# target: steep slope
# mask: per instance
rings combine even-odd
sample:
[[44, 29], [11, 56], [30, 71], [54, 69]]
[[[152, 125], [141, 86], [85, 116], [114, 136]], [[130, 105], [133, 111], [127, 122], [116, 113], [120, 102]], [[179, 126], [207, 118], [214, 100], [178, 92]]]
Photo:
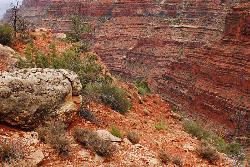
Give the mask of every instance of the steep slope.
[[237, 1], [226, 1], [218, 0], [214, 1], [194, 0], [162, 0], [158, 1], [148, 0], [139, 1], [125, 0], [113, 1], [109, 0], [89, 1], [38, 1], [24, 0], [22, 8], [25, 10], [24, 15], [28, 18], [32, 19], [37, 25], [49, 27], [57, 31], [68, 31], [70, 23], [67, 16], [74, 14], [78, 14], [92, 24], [94, 30], [93, 39], [95, 43], [94, 49], [113, 72], [121, 74], [128, 77], [146, 76], [156, 91], [162, 94], [165, 99], [176, 105], [182, 110], [187, 110], [193, 115], [198, 115], [204, 119], [208, 123], [211, 121], [220, 126], [222, 130], [231, 131], [235, 129], [240, 129], [240, 134], [246, 132], [249, 136], [250, 109], [249, 95], [250, 81], [249, 57], [250, 52], [249, 47], [249, 20], [250, 16], [249, 12], [250, 4], [247, 0]]

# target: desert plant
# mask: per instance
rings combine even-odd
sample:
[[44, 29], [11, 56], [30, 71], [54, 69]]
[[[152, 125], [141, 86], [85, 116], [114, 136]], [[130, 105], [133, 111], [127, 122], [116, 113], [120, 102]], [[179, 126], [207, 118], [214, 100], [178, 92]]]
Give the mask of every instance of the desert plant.
[[139, 143], [140, 139], [140, 137], [138, 133], [131, 131], [133, 132], [128, 132], [127, 136], [128, 140], [132, 143], [135, 144]]
[[122, 134], [119, 129], [115, 126], [112, 126], [110, 132], [111, 134], [117, 137], [122, 138], [123, 135]]
[[12, 41], [13, 35], [13, 31], [12, 27], [6, 24], [2, 25], [0, 25], [0, 44], [5, 45], [10, 45]]
[[203, 158], [208, 160], [211, 163], [215, 163], [218, 159], [219, 161], [219, 156], [216, 150], [211, 146], [207, 144], [205, 144], [203, 143], [197, 150], [198, 154]]
[[98, 140], [91, 141], [93, 142], [92, 145], [92, 150], [94, 150], [95, 151], [97, 155], [101, 156], [108, 157], [112, 156], [116, 150], [116, 147], [110, 142], [112, 141], [102, 140], [98, 139]]
[[174, 159], [173, 157], [173, 163], [178, 166], [181, 167], [183, 166], [183, 162], [179, 157], [175, 157]]
[[207, 139], [210, 135], [210, 133], [206, 130], [204, 128], [203, 129], [201, 125], [193, 121], [185, 120], [183, 124], [185, 131], [192, 135], [193, 136], [197, 137], [199, 139]]
[[23, 158], [23, 154], [24, 154], [22, 149], [19, 143], [13, 142], [15, 141], [9, 141], [5, 140], [0, 142], [0, 162], [7, 163], [11, 163], [11, 161]]
[[64, 135], [60, 135], [58, 136], [52, 136], [54, 137], [50, 138], [50, 141], [49, 141], [52, 147], [58, 152], [60, 156], [68, 156], [69, 154], [70, 147], [70, 143], [66, 136]]
[[165, 122], [161, 121], [155, 124], [155, 129], [158, 130], [166, 130], [168, 127]]
[[91, 146], [91, 142], [93, 139], [94, 138], [98, 138], [97, 134], [89, 130], [79, 128], [75, 128], [77, 129], [74, 129], [73, 134], [74, 139], [78, 142], [82, 144], [84, 146], [88, 148], [92, 147]]
[[125, 114], [131, 108], [131, 104], [129, 100], [127, 98], [127, 93], [122, 89], [112, 85], [108, 84], [104, 84], [102, 87], [101, 94], [101, 98], [104, 103], [108, 105], [113, 109], [121, 113], [121, 114]]
[[184, 125], [184, 129], [193, 136], [197, 137], [200, 140], [204, 140], [215, 147], [217, 151], [224, 153], [231, 157], [240, 157], [242, 153], [242, 150], [241, 145], [236, 142], [231, 142], [231, 143], [224, 140], [222, 137], [203, 128], [202, 127], [202, 126], [195, 122], [186, 120], [183, 124]]
[[92, 30], [91, 26], [87, 23], [82, 21], [80, 17], [76, 16], [72, 16], [71, 19], [71, 32], [67, 35], [68, 39], [74, 42], [76, 42], [80, 41], [81, 37], [82, 34], [91, 33], [92, 31]]
[[138, 80], [134, 82], [136, 87], [137, 87], [138, 91], [139, 94], [143, 95], [151, 93], [151, 89], [150, 89], [147, 81], [145, 80], [141, 80], [143, 79], [139, 80]]
[[89, 121], [96, 124], [98, 123], [97, 119], [93, 113], [87, 109], [85, 108], [81, 108], [79, 112], [79, 116], [80, 116], [87, 120], [88, 121]]
[[48, 122], [45, 126], [41, 127], [38, 127], [36, 130], [38, 134], [38, 137], [42, 142], [50, 144], [61, 156], [67, 156], [69, 153], [70, 143], [66, 135], [66, 127], [64, 123], [60, 121], [57, 121], [53, 122]]
[[104, 156], [107, 157], [112, 156], [116, 149], [116, 147], [109, 141], [101, 139], [97, 134], [98, 133], [89, 130], [78, 128], [77, 127], [74, 131], [73, 135], [75, 140], [80, 143], [87, 148], [95, 152], [96, 152], [96, 154], [100, 156]]
[[171, 157], [170, 156], [167, 152], [168, 151], [162, 150], [161, 149], [158, 155], [158, 156], [162, 163], [166, 164], [166, 165], [171, 161]]

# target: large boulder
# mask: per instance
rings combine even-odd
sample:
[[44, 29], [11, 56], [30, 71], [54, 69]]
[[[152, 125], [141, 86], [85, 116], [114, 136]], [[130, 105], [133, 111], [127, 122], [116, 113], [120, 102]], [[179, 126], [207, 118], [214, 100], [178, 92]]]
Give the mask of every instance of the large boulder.
[[16, 52], [11, 48], [7, 46], [4, 46], [0, 44], [0, 71], [4, 71], [13, 69], [15, 65], [17, 62], [16, 56]]
[[0, 120], [14, 126], [18, 126], [21, 128], [33, 128], [39, 125], [42, 121], [47, 121], [52, 118], [56, 118], [67, 123], [71, 121], [73, 116], [75, 112], [80, 108], [81, 98], [80, 94], [82, 86], [78, 77], [75, 73], [62, 69], [58, 70], [52, 69], [47, 69], [33, 68], [31, 69], [21, 69], [14, 72], [4, 72], [0, 73]]

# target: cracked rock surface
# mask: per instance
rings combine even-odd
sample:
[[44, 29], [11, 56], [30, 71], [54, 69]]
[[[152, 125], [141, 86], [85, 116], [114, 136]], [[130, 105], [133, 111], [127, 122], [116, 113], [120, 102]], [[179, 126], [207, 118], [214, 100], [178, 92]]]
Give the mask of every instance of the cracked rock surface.
[[38, 126], [40, 122], [47, 121], [50, 117], [55, 117], [65, 122], [70, 122], [73, 114], [78, 108], [81, 102], [81, 98], [80, 93], [82, 86], [76, 74], [70, 71], [59, 69], [60, 70], [51, 69], [47, 69], [33, 68], [31, 69], [21, 69], [14, 72], [4, 72], [0, 73], [0, 120], [11, 125], [18, 126], [21, 128], [32, 128]]

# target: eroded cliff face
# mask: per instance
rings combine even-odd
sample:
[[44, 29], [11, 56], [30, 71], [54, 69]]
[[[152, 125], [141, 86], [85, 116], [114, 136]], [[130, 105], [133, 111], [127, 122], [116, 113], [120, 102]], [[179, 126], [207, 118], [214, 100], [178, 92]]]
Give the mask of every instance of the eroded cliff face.
[[[219, 129], [230, 130], [241, 129], [240, 133], [246, 132], [250, 135], [250, 34], [250, 3], [245, 0], [236, 2], [232, 0], [213, 0], [209, 1], [199, 0], [143, 0], [139, 1], [131, 0], [122, 0], [75, 1], [59, 1], [25, 0], [22, 8], [26, 11], [25, 15], [31, 19], [35, 20], [38, 25], [46, 26], [52, 28], [57, 31], [67, 31], [69, 27], [69, 21], [67, 17], [72, 14], [78, 14], [91, 23], [94, 29], [93, 40], [95, 44], [94, 49], [113, 72], [129, 77], [146, 76], [154, 89], [163, 95], [165, 99], [173, 103], [182, 109], [187, 111], [202, 118], [209, 124], [213, 124]], [[27, 10], [31, 10], [35, 13], [31, 14]]]

